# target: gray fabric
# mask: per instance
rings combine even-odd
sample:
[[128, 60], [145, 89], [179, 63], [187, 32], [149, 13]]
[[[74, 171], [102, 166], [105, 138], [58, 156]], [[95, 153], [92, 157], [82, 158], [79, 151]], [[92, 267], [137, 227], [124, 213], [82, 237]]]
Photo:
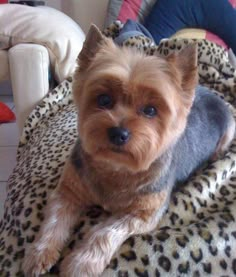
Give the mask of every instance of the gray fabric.
[[123, 0], [110, 0], [108, 6], [107, 14], [105, 22], [105, 27], [107, 27], [113, 22], [116, 20], [117, 20], [118, 16]]
[[153, 41], [152, 35], [150, 33], [142, 24], [129, 19], [124, 25], [121, 31], [117, 37], [114, 40], [116, 44], [121, 45], [123, 44], [123, 42], [132, 37], [139, 36], [141, 35], [142, 36], [150, 38]]

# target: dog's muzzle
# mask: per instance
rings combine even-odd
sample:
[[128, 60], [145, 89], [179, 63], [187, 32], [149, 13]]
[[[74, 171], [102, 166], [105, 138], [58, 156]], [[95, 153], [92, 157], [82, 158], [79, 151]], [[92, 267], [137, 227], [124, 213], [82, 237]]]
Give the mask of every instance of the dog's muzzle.
[[130, 131], [128, 129], [120, 127], [113, 127], [108, 129], [108, 136], [111, 143], [117, 146], [121, 146], [127, 143], [130, 138]]

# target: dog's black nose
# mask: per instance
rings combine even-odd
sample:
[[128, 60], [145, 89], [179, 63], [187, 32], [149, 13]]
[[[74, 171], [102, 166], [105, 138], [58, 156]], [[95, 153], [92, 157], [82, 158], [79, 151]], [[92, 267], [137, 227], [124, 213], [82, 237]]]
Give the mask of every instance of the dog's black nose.
[[130, 133], [128, 129], [119, 127], [113, 127], [108, 129], [108, 134], [110, 141], [114, 144], [118, 146], [121, 146], [128, 142], [128, 141], [130, 137]]

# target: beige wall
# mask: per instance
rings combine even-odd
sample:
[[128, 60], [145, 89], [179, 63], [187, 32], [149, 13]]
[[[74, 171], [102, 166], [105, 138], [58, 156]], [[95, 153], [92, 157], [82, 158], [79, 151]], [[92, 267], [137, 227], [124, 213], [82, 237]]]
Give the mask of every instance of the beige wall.
[[107, 7], [109, 0], [55, 0], [46, 0], [46, 5], [49, 6], [53, 7], [62, 11], [71, 17], [78, 23], [86, 34], [91, 23], [95, 23], [98, 27], [102, 29], [104, 25], [105, 18], [107, 10]]
[[[61, 10], [61, 5], [63, 1], [63, 0], [44, 0], [47, 7], [48, 6], [55, 8], [59, 10]], [[64, 0], [65, 1], [67, 0]]]

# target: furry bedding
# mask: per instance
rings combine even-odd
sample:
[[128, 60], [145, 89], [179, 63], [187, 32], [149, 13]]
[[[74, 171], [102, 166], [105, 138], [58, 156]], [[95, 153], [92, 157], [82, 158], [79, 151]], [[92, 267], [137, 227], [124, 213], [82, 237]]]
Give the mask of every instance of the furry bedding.
[[[112, 261], [103, 274], [104, 277], [117, 276], [121, 277], [134, 276], [231, 276], [236, 275], [236, 176], [235, 168], [236, 152], [236, 139], [227, 153], [221, 159], [207, 164], [200, 170], [185, 184], [172, 194], [172, 199], [168, 210], [155, 231], [128, 239], [114, 256]], [[66, 80], [48, 94], [40, 104], [33, 110], [26, 123], [18, 149], [17, 164], [8, 182], [4, 217], [0, 224], [0, 276], [24, 276], [21, 270], [21, 265], [26, 249], [34, 240], [44, 216], [43, 209], [47, 202], [48, 197], [57, 185], [65, 161], [69, 154], [78, 135], [76, 125], [76, 110], [72, 100], [71, 87], [71, 80]], [[220, 96], [229, 104], [236, 118], [236, 71], [229, 62], [227, 53], [221, 47], [203, 40], [198, 40], [199, 73], [200, 83], [219, 91]], [[84, 235], [92, 225], [96, 224], [106, 215], [99, 207], [95, 207], [85, 214], [74, 230], [58, 264], [54, 266], [48, 275], [58, 276], [60, 260], [83, 239]], [[163, 41], [159, 46], [152, 46], [149, 40], [142, 37], [134, 37], [123, 43], [132, 47], [136, 47], [150, 55], [166, 55], [181, 48], [192, 41], [180, 39]], [[116, 37], [123, 25], [118, 21], [105, 31], [106, 36]]]

